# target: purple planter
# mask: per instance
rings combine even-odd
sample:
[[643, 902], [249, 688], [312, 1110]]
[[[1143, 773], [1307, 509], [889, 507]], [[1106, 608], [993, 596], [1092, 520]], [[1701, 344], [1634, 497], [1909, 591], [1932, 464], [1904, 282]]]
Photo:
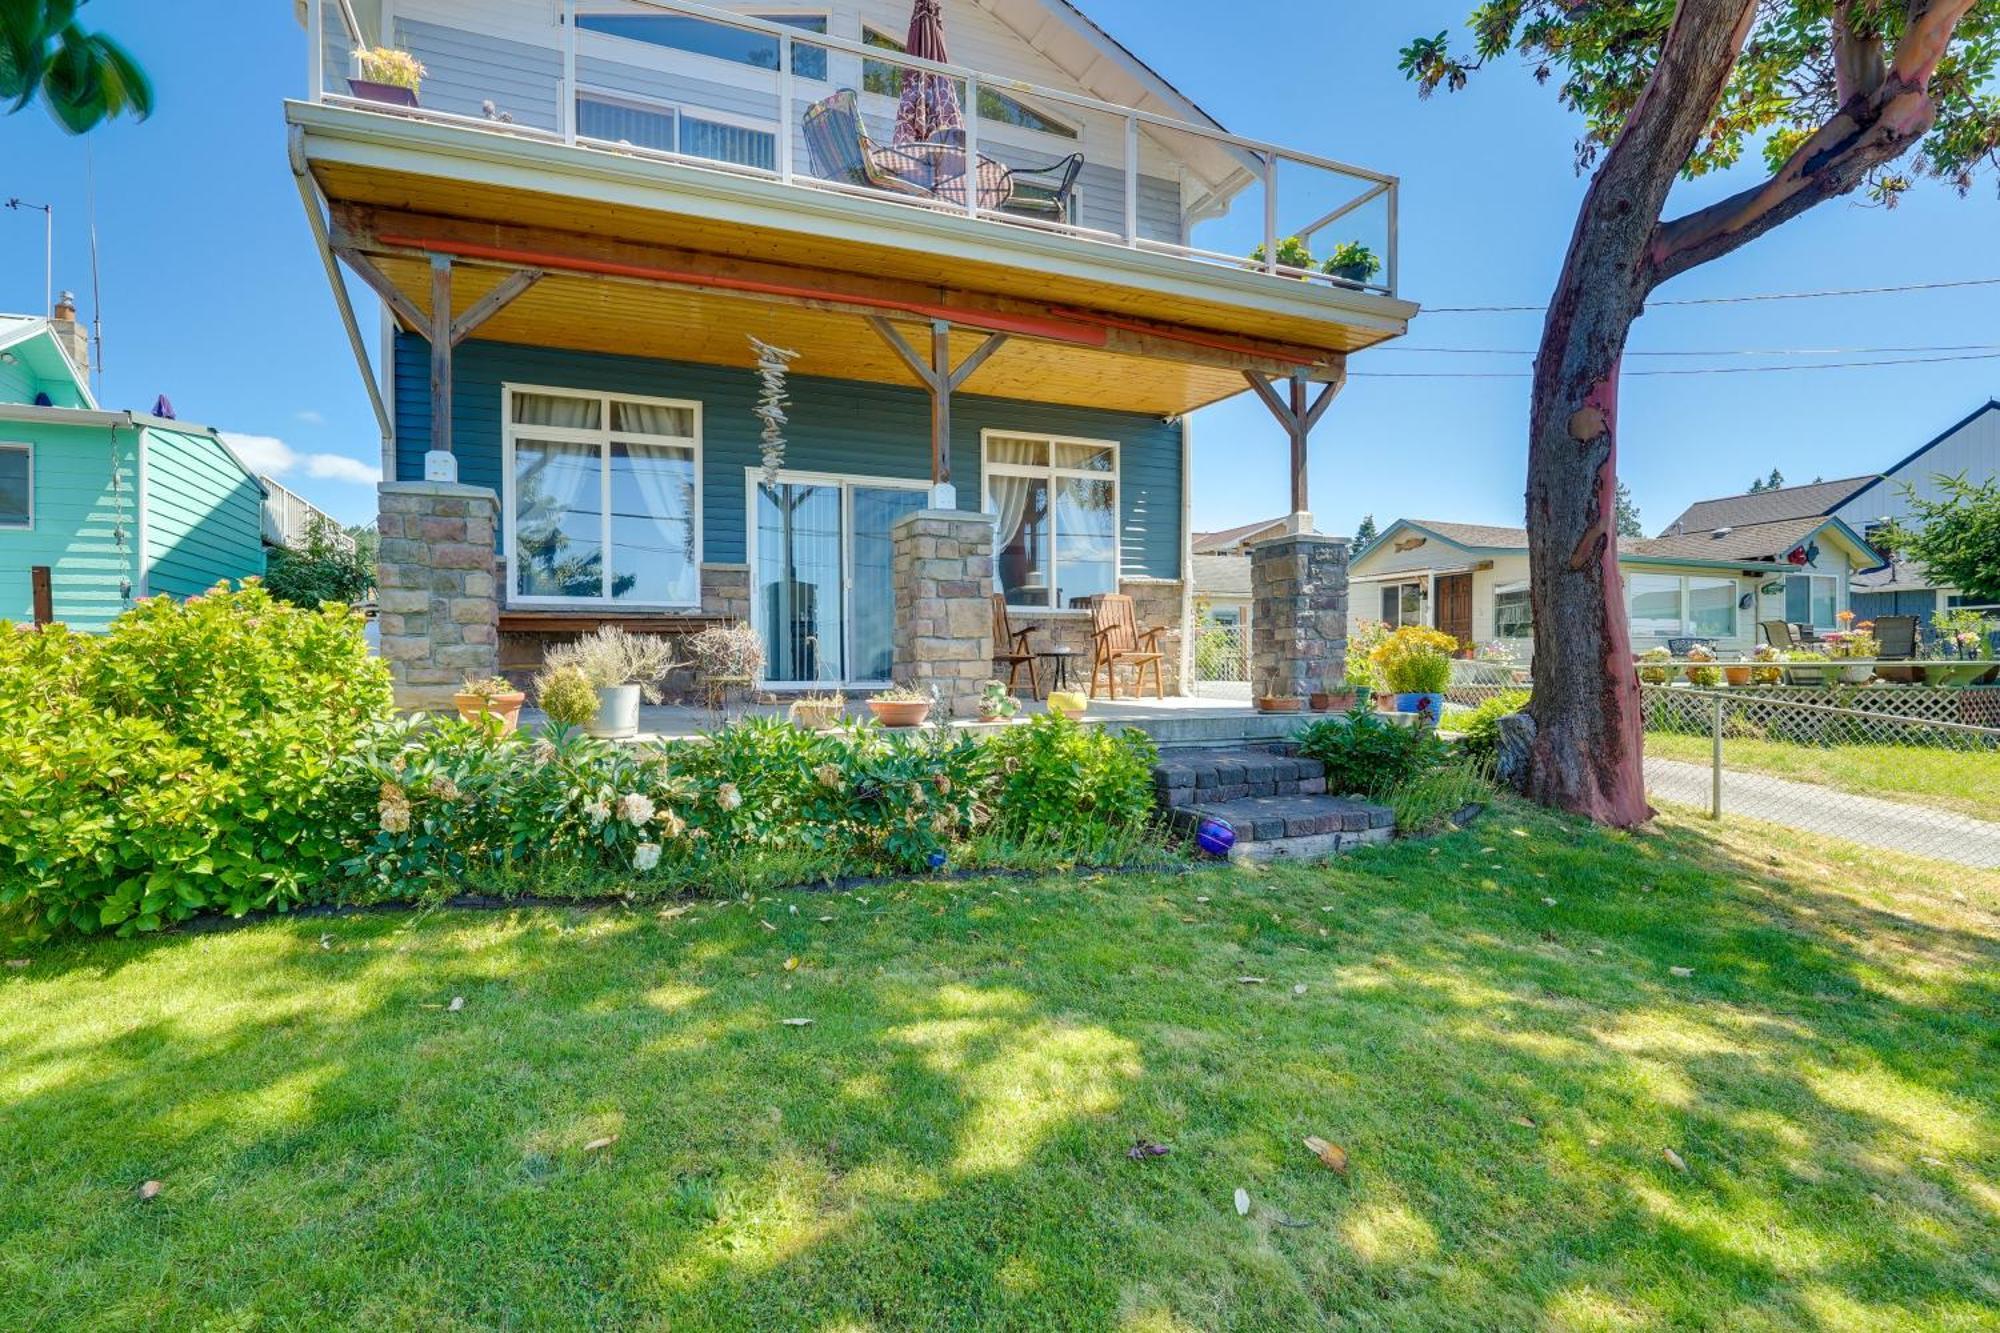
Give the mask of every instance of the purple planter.
[[419, 105], [417, 92], [402, 86], [349, 77], [348, 82], [352, 93], [355, 97], [387, 104], [414, 108]]

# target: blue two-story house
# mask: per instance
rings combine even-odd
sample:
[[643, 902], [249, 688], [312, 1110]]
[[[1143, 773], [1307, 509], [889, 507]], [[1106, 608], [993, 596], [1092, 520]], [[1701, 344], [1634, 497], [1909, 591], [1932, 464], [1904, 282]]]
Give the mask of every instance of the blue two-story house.
[[[1018, 627], [1037, 626], [1050, 640], [1087, 641], [1091, 599], [1121, 590], [1182, 639], [1188, 620], [1189, 412], [1254, 388], [1293, 436], [1295, 526], [1305, 526], [1304, 440], [1356, 351], [1403, 333], [1415, 308], [1396, 296], [1394, 178], [1231, 134], [1066, 0], [834, 0], [710, 7], [674, 0], [300, 0], [311, 41], [308, 96], [287, 104], [292, 164], [382, 426], [387, 477], [455, 479], [496, 493], [500, 639], [512, 666], [514, 645], [592, 625], [746, 617], [765, 638], [767, 687], [880, 684], [892, 676], [891, 524], [925, 506], [985, 512], [993, 518], [993, 577]], [[757, 343], [783, 350], [784, 421], [767, 440]], [[348, 307], [341, 264], [385, 303], [379, 340]], [[407, 54], [424, 70], [414, 90], [387, 82], [375, 47]], [[1349, 241], [1367, 248], [1366, 262], [1330, 272], [1305, 258]]]

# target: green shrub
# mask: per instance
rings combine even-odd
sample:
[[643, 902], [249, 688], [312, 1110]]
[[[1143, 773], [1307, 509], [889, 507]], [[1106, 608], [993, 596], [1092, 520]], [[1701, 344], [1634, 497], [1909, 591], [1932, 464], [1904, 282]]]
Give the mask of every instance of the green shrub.
[[346, 817], [336, 767], [391, 704], [386, 668], [367, 654], [360, 615], [336, 603], [312, 612], [278, 603], [253, 579], [236, 593], [221, 587], [178, 604], [164, 597], [142, 601], [95, 639], [52, 629], [39, 635], [0, 629], [0, 908], [32, 937], [63, 930], [151, 930], [207, 910], [243, 912], [300, 903], [338, 860]]
[[1343, 719], [1331, 718], [1311, 723], [1299, 733], [1299, 753], [1326, 766], [1327, 792], [1338, 795], [1357, 794], [1378, 800], [1443, 763], [1448, 750], [1431, 729], [1388, 722], [1371, 713], [1356, 712]]
[[1531, 699], [1530, 691], [1512, 690], [1488, 698], [1473, 709], [1458, 726], [1460, 751], [1469, 757], [1483, 761], [1492, 759], [1497, 753], [1500, 719], [1521, 711]]
[[535, 683], [538, 705], [550, 722], [560, 727], [581, 727], [591, 722], [595, 715], [598, 702], [596, 692], [586, 674], [579, 667], [558, 667], [537, 676]]
[[1404, 626], [1388, 634], [1371, 652], [1371, 658], [1389, 691], [1397, 693], [1441, 693], [1448, 688], [1451, 676], [1451, 654], [1459, 646], [1453, 637], [1440, 631], [1420, 626]]
[[1388, 795], [1388, 802], [1394, 811], [1396, 828], [1400, 835], [1418, 835], [1438, 830], [1454, 814], [1468, 805], [1492, 800], [1494, 789], [1478, 765], [1466, 762], [1450, 763], [1421, 774]]
[[988, 742], [991, 760], [998, 774], [994, 818], [999, 833], [1011, 836], [1062, 831], [1081, 838], [1132, 827], [1149, 820], [1153, 806], [1152, 770], [1158, 753], [1150, 738], [1137, 730], [1086, 727], [1064, 716], [1047, 714], [1001, 732]]
[[374, 586], [373, 542], [343, 541], [341, 531], [328, 519], [316, 515], [309, 520], [303, 546], [279, 548], [270, 552], [264, 584], [274, 599], [313, 610], [328, 601], [350, 604], [363, 600]]

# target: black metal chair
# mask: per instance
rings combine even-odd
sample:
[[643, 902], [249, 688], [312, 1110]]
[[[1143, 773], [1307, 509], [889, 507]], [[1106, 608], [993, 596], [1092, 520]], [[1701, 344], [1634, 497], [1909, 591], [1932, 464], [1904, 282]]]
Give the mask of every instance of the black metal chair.
[[1711, 638], [1693, 637], [1674, 637], [1667, 640], [1667, 644], [1670, 654], [1677, 658], [1686, 657], [1692, 648], [1698, 645], [1713, 650], [1717, 641]]

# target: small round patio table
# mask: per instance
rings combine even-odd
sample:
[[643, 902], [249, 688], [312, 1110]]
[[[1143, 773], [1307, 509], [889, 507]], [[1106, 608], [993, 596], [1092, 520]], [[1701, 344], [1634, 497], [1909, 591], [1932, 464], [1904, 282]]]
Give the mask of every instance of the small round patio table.
[[[874, 151], [879, 169], [927, 190], [935, 199], [964, 207], [966, 199], [965, 151], [959, 144], [924, 142], [887, 146]], [[1009, 169], [1002, 163], [980, 153], [975, 170], [978, 207], [983, 210], [999, 209], [1009, 194]]]
[[1070, 647], [1057, 647], [1037, 651], [1036, 656], [1050, 660], [1051, 666], [1049, 690], [1069, 690], [1071, 686], [1069, 667], [1070, 662], [1081, 655], [1080, 650]]

